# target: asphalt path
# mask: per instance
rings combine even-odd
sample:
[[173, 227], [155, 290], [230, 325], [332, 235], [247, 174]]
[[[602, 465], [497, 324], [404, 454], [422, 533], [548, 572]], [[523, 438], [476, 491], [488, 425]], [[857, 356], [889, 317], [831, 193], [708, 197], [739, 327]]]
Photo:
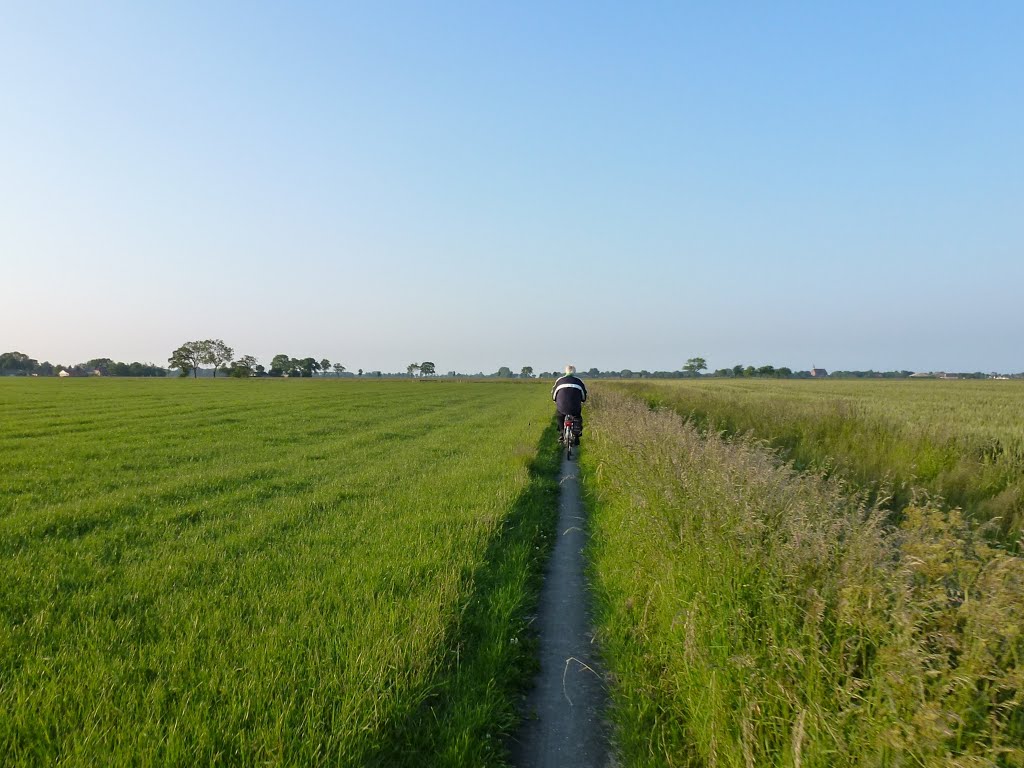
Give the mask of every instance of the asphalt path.
[[566, 460], [563, 456], [558, 536], [547, 568], [536, 621], [540, 644], [540, 668], [525, 704], [524, 722], [512, 746], [513, 763], [521, 768], [601, 768], [614, 765], [605, 717], [606, 687], [594, 643], [583, 552], [587, 537], [583, 507], [580, 497], [576, 460]]

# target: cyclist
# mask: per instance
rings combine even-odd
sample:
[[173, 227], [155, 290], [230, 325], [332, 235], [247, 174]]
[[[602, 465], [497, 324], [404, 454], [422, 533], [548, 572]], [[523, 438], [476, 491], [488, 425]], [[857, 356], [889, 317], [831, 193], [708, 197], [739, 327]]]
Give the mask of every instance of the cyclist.
[[[587, 390], [582, 380], [575, 375], [576, 367], [568, 364], [565, 368], [565, 375], [557, 379], [552, 389], [552, 400], [556, 403], [557, 417], [560, 430], [566, 416], [576, 417], [577, 428], [574, 432], [575, 436], [574, 444], [579, 446], [579, 436], [582, 432], [582, 404], [587, 398]], [[559, 436], [559, 443], [563, 442], [563, 437], [560, 431]]]

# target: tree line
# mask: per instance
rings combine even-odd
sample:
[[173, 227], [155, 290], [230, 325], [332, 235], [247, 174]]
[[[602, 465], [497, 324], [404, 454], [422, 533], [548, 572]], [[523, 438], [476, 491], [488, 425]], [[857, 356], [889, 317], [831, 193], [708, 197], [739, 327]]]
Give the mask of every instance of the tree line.
[[[167, 377], [168, 369], [177, 371], [179, 376], [224, 375], [235, 378], [264, 377], [364, 376], [363, 368], [352, 374], [343, 364], [324, 358], [305, 357], [299, 358], [284, 354], [274, 355], [268, 369], [252, 355], [235, 356], [235, 351], [220, 338], [186, 342], [172, 352], [167, 368], [150, 363], [115, 361], [109, 358], [97, 358], [73, 365], [53, 364], [48, 361], [40, 362], [19, 351], [0, 353], [0, 376], [55, 376], [63, 372], [76, 376]], [[708, 367], [703, 357], [691, 357], [679, 370], [669, 371], [630, 370], [603, 370], [593, 367], [579, 375], [595, 379], [666, 379], [700, 377], [729, 378], [812, 378], [811, 370], [793, 370], [789, 367], [768, 365], [757, 366], [740, 364], [706, 373]], [[545, 371], [535, 374], [533, 366], [522, 366], [517, 374], [511, 366], [502, 366], [495, 372], [462, 373], [452, 370], [443, 375], [449, 378], [466, 378], [555, 379], [562, 375], [559, 371]], [[404, 372], [367, 371], [365, 375], [372, 378], [436, 377], [440, 375], [433, 361], [408, 364]], [[914, 372], [907, 370], [877, 371], [870, 370], [838, 370], [825, 374], [830, 378], [875, 378], [898, 379], [910, 377]], [[946, 377], [985, 379], [997, 376], [1024, 378], [1024, 373], [1008, 374], [970, 372], [946, 374]]]
[[[717, 369], [711, 376], [719, 378], [782, 378], [801, 379], [826, 377], [836, 379], [862, 378], [885, 379], [905, 379], [915, 375], [915, 372], [908, 370], [877, 371], [872, 369], [864, 370], [836, 370], [814, 377], [810, 371], [804, 370], [794, 371], [785, 366], [777, 368], [771, 365], [757, 367], [738, 365], [731, 368]], [[996, 373], [964, 372], [958, 373], [941, 374], [949, 378], [976, 379], [985, 379], [1000, 375]], [[938, 377], [940, 374], [927, 374]], [[1013, 378], [1020, 377], [1016, 373]]]
[[23, 353], [15, 351], [0, 354], [0, 375], [43, 376], [58, 376], [63, 372], [75, 376], [90, 376], [94, 375], [128, 377], [166, 377], [168, 370], [151, 363], [142, 363], [137, 361], [129, 363], [115, 361], [109, 358], [98, 358], [71, 365], [55, 364], [48, 361], [40, 362]]
[[[197, 378], [203, 365], [211, 366], [214, 378], [221, 370], [228, 376], [236, 378], [261, 377], [312, 377], [316, 374], [341, 376], [347, 368], [339, 362], [332, 363], [327, 357], [318, 359], [313, 357], [298, 358], [285, 354], [274, 355], [269, 370], [252, 355], [243, 355], [235, 359], [235, 350], [220, 339], [207, 339], [186, 342], [173, 351], [168, 361], [170, 369], [179, 371], [179, 376], [186, 377], [190, 375]], [[359, 375], [364, 373], [360, 368]]]

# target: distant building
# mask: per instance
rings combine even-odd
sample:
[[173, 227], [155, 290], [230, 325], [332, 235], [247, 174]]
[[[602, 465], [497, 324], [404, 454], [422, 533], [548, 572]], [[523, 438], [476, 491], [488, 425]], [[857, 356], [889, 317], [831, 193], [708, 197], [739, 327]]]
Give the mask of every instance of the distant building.
[[60, 378], [69, 377], [72, 375], [66, 370], [61, 370], [58, 375]]
[[940, 371], [936, 371], [932, 372], [919, 372], [911, 374], [909, 378], [928, 378], [950, 380], [957, 380], [961, 378], [961, 375], [954, 373], [948, 373]]
[[812, 367], [810, 371], [810, 376], [816, 378], [827, 377], [828, 374], [826, 369], [819, 369], [821, 368]]

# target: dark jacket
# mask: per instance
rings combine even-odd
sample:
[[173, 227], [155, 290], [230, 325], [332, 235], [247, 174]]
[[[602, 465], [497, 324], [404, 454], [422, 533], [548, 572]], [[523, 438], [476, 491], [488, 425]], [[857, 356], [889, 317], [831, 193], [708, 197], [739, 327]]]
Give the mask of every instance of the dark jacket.
[[552, 389], [552, 398], [556, 405], [558, 412], [567, 415], [581, 416], [581, 404], [587, 400], [587, 390], [582, 380], [575, 376], [563, 376], [556, 381]]

